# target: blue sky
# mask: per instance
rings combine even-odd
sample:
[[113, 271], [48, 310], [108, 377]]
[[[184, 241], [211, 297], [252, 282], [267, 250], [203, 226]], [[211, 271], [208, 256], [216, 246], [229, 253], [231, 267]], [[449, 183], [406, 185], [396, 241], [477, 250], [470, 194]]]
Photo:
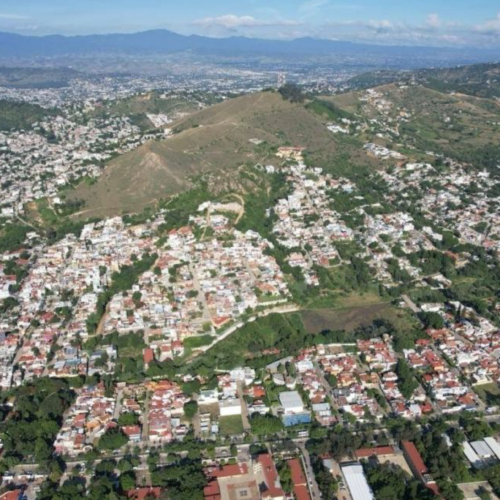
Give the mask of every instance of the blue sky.
[[500, 47], [500, 0], [494, 0], [175, 0], [0, 0], [0, 30], [39, 35], [52, 33], [75, 34], [126, 32], [164, 28], [187, 34], [194, 33], [213, 36], [240, 35], [269, 38], [292, 38], [307, 36], [358, 41], [369, 41], [386, 44], [405, 44]]

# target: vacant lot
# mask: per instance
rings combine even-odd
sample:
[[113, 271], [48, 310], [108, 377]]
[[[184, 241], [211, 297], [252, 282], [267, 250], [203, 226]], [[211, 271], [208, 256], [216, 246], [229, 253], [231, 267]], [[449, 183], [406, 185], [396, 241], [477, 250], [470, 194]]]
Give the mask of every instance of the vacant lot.
[[202, 336], [198, 336], [186, 338], [184, 341], [184, 347], [187, 349], [194, 349], [211, 344], [215, 338], [209, 335], [204, 335]]
[[[481, 498], [491, 498], [491, 500], [498, 500], [498, 496], [494, 494], [491, 485], [486, 481], [482, 481], [478, 482], [459, 484], [460, 489], [464, 494], [465, 500], [477, 500]], [[489, 493], [489, 497], [478, 497], [479, 493], [484, 490]]]
[[482, 400], [489, 406], [493, 406], [500, 405], [500, 387], [494, 383], [484, 384], [473, 387], [475, 391]]
[[367, 305], [342, 308], [331, 310], [310, 310], [302, 312], [302, 317], [306, 330], [311, 333], [318, 333], [324, 330], [344, 330], [351, 331], [361, 326], [366, 326], [371, 324], [374, 320], [385, 316], [384, 314], [391, 307], [389, 303], [385, 302]]
[[231, 416], [221, 417], [219, 421], [220, 431], [220, 435], [237, 435], [243, 433], [243, 426], [242, 419], [240, 415]]

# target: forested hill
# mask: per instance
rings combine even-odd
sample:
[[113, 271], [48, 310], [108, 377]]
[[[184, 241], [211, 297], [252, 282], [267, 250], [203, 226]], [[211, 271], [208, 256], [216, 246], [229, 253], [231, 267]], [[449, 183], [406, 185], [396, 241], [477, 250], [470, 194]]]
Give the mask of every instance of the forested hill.
[[36, 105], [26, 103], [14, 102], [6, 100], [0, 100], [0, 130], [25, 129], [30, 128], [35, 123], [42, 120], [46, 117], [55, 115], [55, 110], [48, 110]]

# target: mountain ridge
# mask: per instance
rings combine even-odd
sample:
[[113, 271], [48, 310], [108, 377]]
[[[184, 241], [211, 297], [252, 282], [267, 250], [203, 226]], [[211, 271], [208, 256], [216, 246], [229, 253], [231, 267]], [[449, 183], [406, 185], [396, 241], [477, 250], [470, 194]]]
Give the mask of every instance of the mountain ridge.
[[201, 54], [241, 54], [322, 55], [334, 53], [347, 54], [369, 53], [374, 55], [401, 56], [415, 54], [428, 57], [433, 56], [437, 57], [476, 58], [481, 61], [500, 56], [500, 52], [494, 50], [415, 46], [380, 45], [304, 37], [291, 40], [262, 39], [239, 36], [224, 38], [214, 38], [197, 35], [183, 35], [164, 29], [159, 29], [133, 33], [121, 33], [70, 36], [62, 35], [28, 36], [6, 32], [0, 32], [0, 57], [40, 57], [59, 56], [72, 54], [79, 55], [97, 53], [118, 53], [134, 55], [149, 54], [165, 54], [188, 51], [192, 51]]

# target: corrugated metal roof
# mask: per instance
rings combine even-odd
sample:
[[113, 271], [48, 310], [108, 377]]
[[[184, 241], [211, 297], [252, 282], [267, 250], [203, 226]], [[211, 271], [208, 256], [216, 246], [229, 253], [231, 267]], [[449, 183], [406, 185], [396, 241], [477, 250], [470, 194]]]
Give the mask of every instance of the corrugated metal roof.
[[468, 442], [465, 441], [463, 444], [463, 450], [466, 457], [472, 465], [477, 467], [481, 465], [481, 460], [480, 458]]
[[489, 446], [488, 446], [484, 440], [479, 440], [477, 441], [471, 442], [470, 444], [476, 453], [482, 458], [488, 458], [492, 456], [493, 452]]
[[348, 465], [341, 468], [344, 475], [346, 482], [353, 500], [376, 500], [368, 484], [361, 465]]
[[287, 391], [279, 394], [279, 397], [281, 404], [285, 409], [290, 408], [303, 407], [303, 402], [300, 395], [297, 391]]
[[500, 445], [496, 439], [492, 437], [488, 437], [484, 439], [486, 443], [491, 449], [498, 459], [500, 460]]

